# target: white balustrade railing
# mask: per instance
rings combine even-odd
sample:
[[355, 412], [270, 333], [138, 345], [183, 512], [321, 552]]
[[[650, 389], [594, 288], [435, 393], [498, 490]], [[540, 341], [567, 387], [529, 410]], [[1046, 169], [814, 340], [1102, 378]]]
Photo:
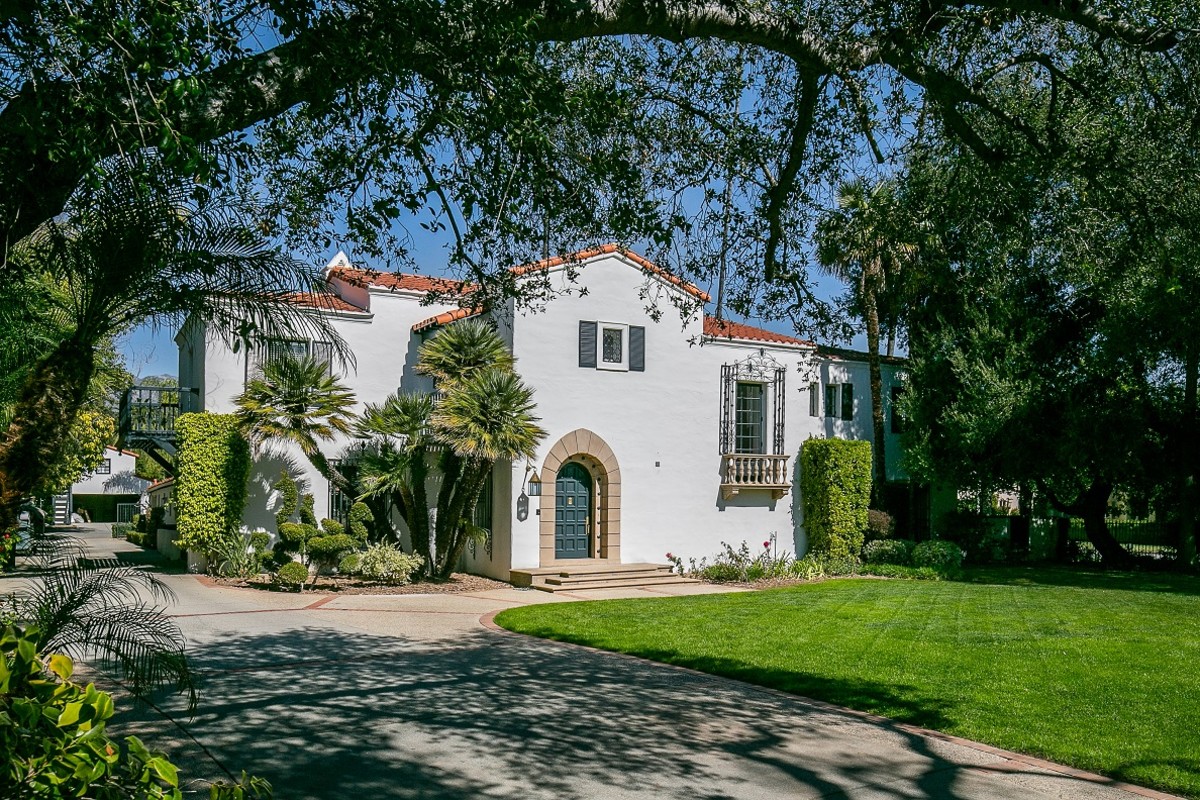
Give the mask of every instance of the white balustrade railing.
[[744, 454], [727, 454], [722, 457], [721, 486], [726, 499], [736, 495], [744, 489], [769, 489], [777, 499], [791, 488], [788, 470], [788, 455]]

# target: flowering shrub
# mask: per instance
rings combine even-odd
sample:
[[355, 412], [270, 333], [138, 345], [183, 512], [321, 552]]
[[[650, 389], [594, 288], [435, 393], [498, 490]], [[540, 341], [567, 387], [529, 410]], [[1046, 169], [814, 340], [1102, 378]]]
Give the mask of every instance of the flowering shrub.
[[420, 556], [407, 554], [394, 545], [386, 544], [370, 545], [360, 556], [359, 571], [363, 577], [385, 583], [400, 584], [408, 583], [411, 576], [424, 565], [424, 561]]

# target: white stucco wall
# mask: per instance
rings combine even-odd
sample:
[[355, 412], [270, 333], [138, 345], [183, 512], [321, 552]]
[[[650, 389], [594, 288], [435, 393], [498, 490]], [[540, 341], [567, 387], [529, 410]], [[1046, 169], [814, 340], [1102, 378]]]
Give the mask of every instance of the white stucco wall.
[[73, 495], [86, 495], [109, 494], [119, 495], [140, 494], [151, 482], [135, 476], [137, 455], [108, 446], [105, 450], [104, 458], [108, 463], [109, 473], [95, 472], [84, 475], [70, 487]]

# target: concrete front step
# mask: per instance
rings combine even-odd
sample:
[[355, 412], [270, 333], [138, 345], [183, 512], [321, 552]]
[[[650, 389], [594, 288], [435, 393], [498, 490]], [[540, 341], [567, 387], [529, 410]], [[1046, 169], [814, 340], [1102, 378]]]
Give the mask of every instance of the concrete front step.
[[610, 564], [593, 562], [572, 566], [561, 566], [511, 571], [513, 585], [524, 586], [548, 592], [587, 589], [618, 588], [633, 588], [697, 583], [694, 579], [684, 578], [671, 572], [669, 565], [653, 564]]

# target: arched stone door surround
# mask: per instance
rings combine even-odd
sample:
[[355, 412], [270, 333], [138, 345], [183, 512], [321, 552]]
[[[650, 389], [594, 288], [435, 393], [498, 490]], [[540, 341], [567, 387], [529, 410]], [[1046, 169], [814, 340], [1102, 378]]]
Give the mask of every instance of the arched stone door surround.
[[543, 491], [540, 500], [540, 565], [579, 564], [581, 559], [561, 560], [555, 559], [555, 501], [554, 482], [561, 466], [568, 462], [576, 462], [584, 466], [595, 480], [596, 488], [596, 518], [593, 523], [594, 551], [591, 555], [594, 559], [616, 563], [620, 563], [620, 517], [621, 477], [615, 454], [599, 435], [582, 428], [566, 434], [553, 445], [541, 469]]

